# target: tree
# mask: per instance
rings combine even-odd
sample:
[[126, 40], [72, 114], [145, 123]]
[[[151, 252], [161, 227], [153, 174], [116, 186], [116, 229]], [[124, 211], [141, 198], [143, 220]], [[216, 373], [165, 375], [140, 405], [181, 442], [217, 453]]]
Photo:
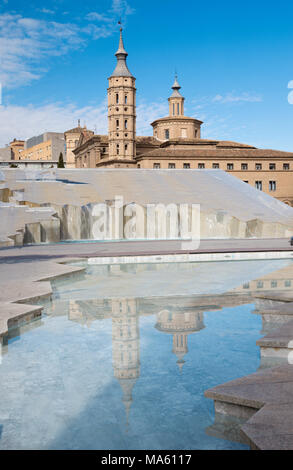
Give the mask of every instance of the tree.
[[60, 153], [57, 167], [60, 168], [65, 168], [64, 164], [63, 155], [61, 151]]

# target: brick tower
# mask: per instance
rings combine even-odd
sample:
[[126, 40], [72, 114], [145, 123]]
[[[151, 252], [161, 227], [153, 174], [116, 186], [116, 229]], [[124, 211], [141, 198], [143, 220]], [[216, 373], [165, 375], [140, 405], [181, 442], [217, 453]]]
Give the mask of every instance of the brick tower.
[[119, 47], [116, 53], [117, 63], [116, 67], [109, 79], [108, 98], [108, 115], [109, 137], [109, 161], [116, 163], [115, 166], [127, 167], [131, 167], [136, 164], [134, 158], [136, 154], [135, 142], [136, 130], [136, 96], [135, 79], [130, 72], [126, 63], [127, 53], [124, 48], [122, 33], [122, 28], [120, 28], [120, 34]]

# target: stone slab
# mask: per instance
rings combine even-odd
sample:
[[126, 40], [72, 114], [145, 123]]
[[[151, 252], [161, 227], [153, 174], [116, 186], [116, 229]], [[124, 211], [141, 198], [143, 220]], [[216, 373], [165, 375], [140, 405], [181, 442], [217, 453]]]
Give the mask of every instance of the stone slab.
[[286, 323], [272, 332], [268, 334], [256, 342], [257, 345], [261, 347], [284, 348], [289, 349], [293, 349], [293, 320]]
[[69, 257], [82, 256], [88, 257], [103, 256], [127, 256], [143, 254], [147, 255], [167, 253], [165, 254], [182, 253], [223, 253], [256, 252], [293, 251], [293, 247], [290, 244], [287, 238], [270, 238], [266, 239], [202, 239], [199, 246], [196, 250], [190, 249], [184, 249], [184, 243], [178, 240], [155, 240], [133, 241], [93, 241], [86, 243], [61, 243], [57, 244], [17, 247], [0, 248], [0, 258], [28, 258], [36, 256], [43, 257], [45, 256], [51, 258], [57, 256]]
[[0, 337], [6, 334], [9, 328], [21, 319], [29, 320], [35, 316], [41, 316], [42, 306], [31, 305], [29, 304], [51, 296], [52, 290], [50, 280], [66, 275], [73, 275], [84, 270], [84, 267], [66, 265], [64, 262], [74, 261], [76, 259], [63, 259], [61, 258], [56, 261], [40, 261], [36, 262], [34, 259], [30, 261], [22, 261], [10, 263], [5, 260], [1, 259], [0, 270]]
[[259, 411], [246, 423], [241, 428], [244, 433], [253, 444], [254, 448], [262, 450], [286, 450], [293, 449], [293, 407], [291, 402], [290, 404], [274, 405], [266, 405]]
[[286, 302], [293, 302], [293, 291], [289, 291], [285, 292], [268, 293], [262, 294], [255, 294], [254, 296], [255, 298], [271, 300]]
[[285, 365], [269, 369], [261, 370], [254, 374], [227, 383], [206, 391], [205, 396], [212, 399], [230, 404], [234, 404], [241, 405], [245, 407], [249, 406], [256, 409], [255, 413], [241, 428], [248, 440], [252, 448], [265, 450], [276, 449], [293, 449], [293, 367], [289, 365]]
[[42, 306], [38, 305], [31, 305], [7, 303], [0, 303], [0, 338], [4, 336], [7, 332], [8, 328], [18, 323], [18, 321], [25, 319], [30, 319], [41, 315], [42, 310]]
[[205, 396], [214, 400], [241, 405], [258, 409], [268, 403], [293, 403], [293, 368], [289, 365], [285, 365], [280, 367], [274, 368], [267, 370], [263, 370], [245, 377], [231, 381], [208, 390], [205, 392]]
[[[280, 303], [278, 302], [274, 302], [269, 305], [262, 306], [257, 309], [253, 311], [253, 313], [263, 315], [274, 315], [274, 314], [278, 316], [283, 315], [292, 315], [292, 319], [293, 317], [293, 302], [286, 302], [288, 301]], [[278, 297], [284, 293], [279, 293]], [[276, 294], [267, 294], [271, 296]], [[254, 297], [256, 297], [255, 294]], [[290, 293], [289, 296], [291, 295]]]

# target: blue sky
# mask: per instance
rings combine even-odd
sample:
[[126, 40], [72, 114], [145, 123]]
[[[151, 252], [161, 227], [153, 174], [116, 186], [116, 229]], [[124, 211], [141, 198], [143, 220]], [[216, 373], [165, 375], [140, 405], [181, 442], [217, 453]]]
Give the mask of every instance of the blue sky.
[[292, 125], [293, 121], [293, 105], [288, 102], [289, 82], [293, 80], [293, 30], [292, 26], [293, 4], [288, 1], [271, 2], [246, 0], [240, 4], [230, 1], [216, 1], [204, 2], [169, 0], [152, 1], [122, 0], [70, 0], [32, 1], [26, 5], [20, 0], [0, 0], [0, 77], [2, 84], [2, 105], [0, 109], [0, 147], [15, 137], [26, 138], [44, 131], [63, 131], [76, 125], [78, 117], [98, 133], [107, 133], [106, 89], [108, 77], [115, 68], [115, 54], [118, 44], [118, 17], [122, 17], [124, 25], [124, 39], [130, 71], [137, 77], [137, 134], [151, 135], [152, 130], [149, 124], [153, 119], [167, 115], [167, 102], [176, 67], [185, 99], [185, 114], [202, 119], [204, 123], [202, 137], [234, 140], [262, 147], [293, 151]]

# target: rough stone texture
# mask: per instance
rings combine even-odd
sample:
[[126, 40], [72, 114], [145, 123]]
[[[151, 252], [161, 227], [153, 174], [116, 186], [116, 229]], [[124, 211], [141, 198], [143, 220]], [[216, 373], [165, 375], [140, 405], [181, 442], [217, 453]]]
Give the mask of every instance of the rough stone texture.
[[[10, 197], [10, 203], [2, 203], [0, 199], [0, 217], [1, 221], [0, 228], [0, 247], [11, 245], [20, 246], [29, 243], [51, 242], [60, 241], [60, 220], [51, 216], [54, 214], [54, 209], [47, 207], [34, 207], [32, 208], [22, 203], [18, 204], [20, 200], [15, 200], [12, 202]], [[23, 192], [19, 190], [19, 193], [23, 196]]]
[[256, 449], [275, 450], [286, 450], [293, 449], [293, 403], [292, 402], [280, 405], [266, 405], [251, 418], [247, 423], [242, 426], [242, 430], [253, 444]]
[[40, 261], [36, 263], [33, 260], [10, 264], [3, 264], [3, 258], [0, 267], [0, 339], [7, 333], [9, 327], [21, 320], [29, 320], [35, 316], [41, 316], [42, 306], [31, 305], [30, 302], [35, 302], [47, 297], [51, 297], [52, 291], [51, 284], [48, 280], [82, 271], [81, 267], [68, 266], [50, 261]]
[[248, 417], [244, 418], [235, 416], [232, 414], [227, 414], [219, 413], [215, 410], [215, 415], [214, 422], [212, 425], [205, 429], [206, 434], [212, 436], [222, 439], [229, 440], [235, 442], [239, 442], [248, 445], [252, 446], [252, 444], [242, 430], [241, 425], [245, 423]]
[[[287, 322], [279, 328], [273, 330], [273, 332], [267, 334], [267, 335], [256, 342], [257, 345], [264, 348], [270, 347], [271, 348], [284, 348], [288, 349], [293, 350], [293, 320], [289, 321], [291, 322]], [[292, 313], [292, 319], [293, 317], [293, 311]]]
[[255, 414], [255, 408], [236, 405], [236, 404], [229, 403], [215, 400], [214, 403], [215, 408], [215, 412], [219, 415], [227, 415], [235, 417], [241, 419], [245, 420], [245, 421], [253, 415]]
[[36, 222], [34, 223], [29, 223], [25, 225], [24, 243], [26, 244], [35, 243], [40, 243], [41, 241], [41, 228], [40, 223]]
[[[293, 443], [292, 437], [293, 433], [293, 414], [285, 411], [293, 408], [293, 367], [288, 365], [287, 365], [259, 371], [246, 377], [241, 378], [213, 388], [205, 392], [205, 396], [212, 399], [230, 404], [236, 404], [240, 406], [255, 408], [257, 412], [242, 426], [242, 430], [245, 434], [251, 443], [252, 447], [263, 449], [293, 449]], [[283, 442], [280, 436], [284, 436]]]
[[42, 311], [42, 307], [40, 306], [28, 305], [8, 303], [0, 303], [0, 342], [5, 334], [7, 333], [9, 327], [14, 326], [12, 325], [17, 325], [19, 321], [24, 320], [28, 321], [35, 317], [40, 316]]
[[[79, 239], [82, 235], [78, 229], [80, 220], [86, 216], [86, 223], [88, 227], [88, 239], [102, 239], [105, 235], [97, 234], [92, 221], [97, 221], [96, 204], [105, 202], [109, 208], [116, 197], [122, 198], [124, 206], [135, 203], [147, 216], [147, 205], [153, 204], [174, 205], [176, 214], [171, 225], [180, 227], [180, 204], [200, 204], [201, 223], [193, 224], [193, 236], [198, 236], [200, 231], [200, 238], [239, 238], [246, 237], [273, 238], [293, 236], [293, 208], [262, 192], [257, 190], [220, 170], [156, 170], [132, 169], [128, 172], [123, 169], [59, 170], [54, 169], [41, 171], [7, 170], [3, 171], [6, 180], [5, 184], [13, 193], [13, 200], [32, 205], [59, 205], [61, 209], [58, 216], [61, 220], [61, 235], [70, 239]], [[156, 236], [149, 236], [145, 225], [140, 221], [138, 238], [156, 238]], [[155, 220], [147, 225], [159, 230], [160, 223]], [[185, 234], [177, 231], [177, 237], [181, 237]]]

